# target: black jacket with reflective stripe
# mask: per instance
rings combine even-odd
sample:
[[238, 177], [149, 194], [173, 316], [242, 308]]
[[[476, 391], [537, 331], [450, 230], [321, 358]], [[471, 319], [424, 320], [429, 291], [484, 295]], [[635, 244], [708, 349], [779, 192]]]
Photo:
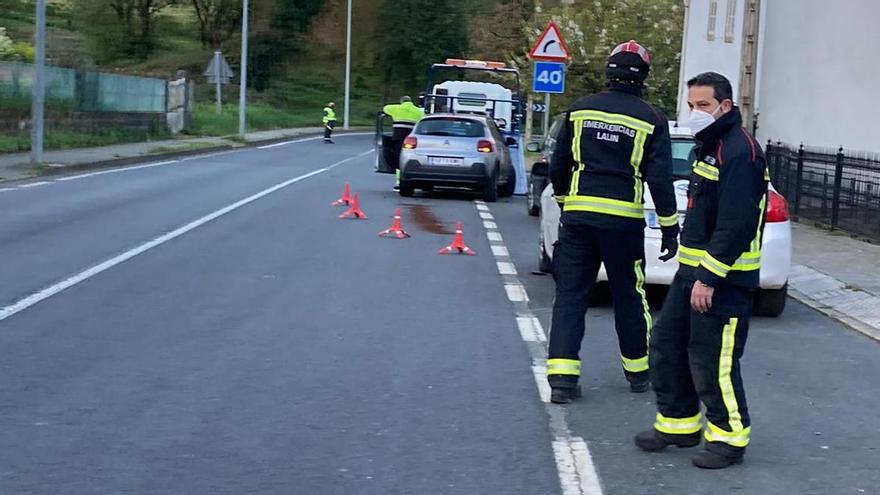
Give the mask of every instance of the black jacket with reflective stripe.
[[759, 283], [760, 253], [767, 199], [768, 177], [763, 151], [756, 141], [742, 126], [742, 118], [738, 109], [734, 108], [695, 136], [698, 145], [688, 193], [688, 207], [680, 242], [679, 260], [681, 265], [680, 273], [688, 279], [697, 280], [711, 286], [716, 286], [724, 281], [733, 285], [749, 288], [757, 288]]
[[578, 99], [566, 114], [566, 120], [557, 138], [557, 143], [550, 165], [550, 175], [556, 197], [564, 197], [563, 222], [586, 224], [611, 230], [639, 230], [645, 227], [643, 204], [644, 181], [648, 183], [658, 217], [665, 236], [675, 236], [678, 232], [677, 210], [672, 178], [671, 144], [667, 119], [656, 109], [641, 98], [641, 89], [631, 85], [611, 83], [607, 91]]

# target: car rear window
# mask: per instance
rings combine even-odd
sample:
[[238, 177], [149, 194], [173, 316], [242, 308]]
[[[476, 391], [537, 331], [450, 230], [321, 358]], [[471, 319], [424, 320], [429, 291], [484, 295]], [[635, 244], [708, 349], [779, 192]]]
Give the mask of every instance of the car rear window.
[[470, 119], [450, 118], [437, 118], [423, 119], [416, 128], [415, 133], [423, 135], [445, 136], [456, 137], [471, 137], [476, 138], [485, 136], [484, 125], [480, 122]]
[[693, 163], [695, 156], [694, 148], [695, 144], [693, 140], [673, 139], [672, 144], [673, 178], [687, 178], [690, 176]]

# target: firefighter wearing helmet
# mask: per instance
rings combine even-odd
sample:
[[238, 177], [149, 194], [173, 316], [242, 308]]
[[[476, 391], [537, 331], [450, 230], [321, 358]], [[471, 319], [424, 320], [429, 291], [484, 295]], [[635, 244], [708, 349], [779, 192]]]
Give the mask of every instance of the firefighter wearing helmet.
[[562, 210], [558, 241], [553, 252], [553, 272], [556, 285], [547, 366], [548, 381], [552, 389], [551, 400], [555, 403], [568, 403], [579, 395], [580, 349], [585, 330], [585, 314], [601, 263], [605, 265], [612, 296], [623, 372], [633, 393], [643, 393], [649, 389], [648, 343], [652, 320], [645, 294], [645, 258], [644, 245], [645, 215], [643, 207], [644, 183], [649, 185], [662, 233], [661, 261], [667, 262], [677, 254], [679, 226], [672, 177], [671, 145], [667, 118], [641, 97], [650, 67], [650, 58], [646, 49], [634, 41], [619, 44], [609, 56], [606, 67], [607, 91], [576, 100], [567, 113], [550, 165], [550, 175], [556, 200]]

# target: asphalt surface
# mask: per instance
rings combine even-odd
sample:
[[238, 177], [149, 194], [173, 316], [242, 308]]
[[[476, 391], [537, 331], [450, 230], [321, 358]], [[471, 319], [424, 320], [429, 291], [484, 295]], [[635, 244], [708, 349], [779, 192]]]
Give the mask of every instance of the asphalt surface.
[[[391, 177], [372, 173], [371, 137], [340, 136], [332, 147], [313, 140], [260, 150], [245, 150], [158, 166], [0, 191], [0, 308], [37, 293], [47, 297], [0, 321], [0, 494], [245, 494], [561, 494], [548, 417], [535, 386], [528, 349], [522, 341], [472, 195], [452, 194], [404, 199], [391, 192]], [[759, 494], [792, 493], [838, 494], [880, 493], [880, 429], [876, 425], [879, 407], [880, 347], [794, 302], [781, 319], [754, 319], [743, 367], [754, 427], [746, 464], [723, 472], [701, 472], [689, 465], [691, 450], [649, 455], [632, 447], [631, 435], [651, 424], [652, 395], [629, 395], [619, 367], [609, 307], [590, 309], [584, 375], [586, 398], [565, 408], [571, 430], [587, 440], [605, 494], [726, 493]], [[526, 216], [523, 197], [490, 204], [535, 312], [548, 330], [553, 286], [551, 278], [531, 275], [537, 261], [537, 220]], [[40, 291], [171, 232], [179, 234], [55, 294]], [[370, 220], [338, 220], [342, 209], [329, 207], [348, 179]], [[474, 257], [438, 256], [458, 221], [464, 222], [466, 242], [479, 254]], [[377, 238], [376, 233], [388, 227], [394, 207], [402, 207], [404, 226], [414, 237], [402, 241]], [[183, 232], [175, 230], [235, 204], [240, 205]]]

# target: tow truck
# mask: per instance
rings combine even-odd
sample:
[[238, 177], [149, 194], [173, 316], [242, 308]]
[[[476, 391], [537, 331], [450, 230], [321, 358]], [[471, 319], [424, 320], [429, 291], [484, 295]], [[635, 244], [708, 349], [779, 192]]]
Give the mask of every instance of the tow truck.
[[[517, 177], [515, 194], [525, 194], [527, 189], [522, 140], [522, 123], [524, 115], [523, 101], [518, 70], [507, 67], [504, 62], [457, 59], [448, 59], [443, 63], [434, 64], [428, 69], [426, 90], [419, 97], [419, 105], [427, 115], [438, 113], [469, 114], [484, 115], [493, 119], [505, 138], [512, 138], [515, 142], [508, 147]], [[378, 112], [376, 124], [376, 171], [380, 173], [394, 173], [395, 168], [392, 163], [392, 120], [382, 112]]]

